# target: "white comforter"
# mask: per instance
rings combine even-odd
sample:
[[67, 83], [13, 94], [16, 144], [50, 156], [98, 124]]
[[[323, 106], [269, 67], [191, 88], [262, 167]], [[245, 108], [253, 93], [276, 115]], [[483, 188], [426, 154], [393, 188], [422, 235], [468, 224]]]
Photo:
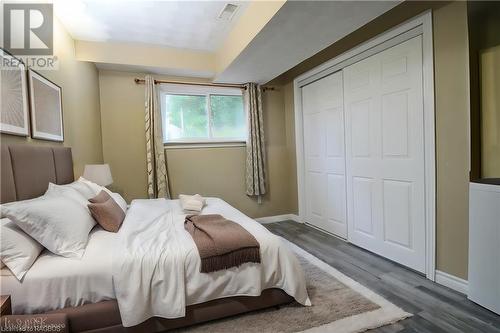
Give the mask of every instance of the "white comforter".
[[112, 269], [115, 292], [124, 326], [134, 326], [153, 316], [168, 318], [184, 317], [186, 305], [200, 303], [218, 298], [243, 295], [250, 296], [259, 296], [262, 290], [269, 288], [280, 288], [303, 305], [310, 305], [303, 271], [296, 258], [280, 240], [261, 225], [246, 216], [220, 199], [209, 198], [202, 214], [219, 214], [241, 225], [255, 237], [260, 244], [261, 264], [248, 263], [241, 266], [208, 274], [200, 272], [200, 258], [195, 244], [191, 237], [184, 229], [184, 215], [177, 200], [133, 200], [119, 234], [120, 241], [114, 252]]
[[86, 304], [115, 299], [112, 277], [112, 257], [111, 252], [118, 240], [118, 234], [108, 232], [96, 225], [90, 235], [85, 254], [81, 259], [64, 257], [53, 254], [47, 250], [43, 252], [26, 274], [21, 282], [6, 268], [1, 269], [0, 284], [0, 294], [11, 295], [12, 308], [13, 314], [23, 314], [42, 313], [67, 307], [74, 307]]

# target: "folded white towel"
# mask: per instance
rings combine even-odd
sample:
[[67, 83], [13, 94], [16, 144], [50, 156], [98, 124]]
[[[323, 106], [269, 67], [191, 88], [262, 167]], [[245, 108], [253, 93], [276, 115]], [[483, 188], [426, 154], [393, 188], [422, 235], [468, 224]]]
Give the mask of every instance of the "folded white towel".
[[190, 211], [201, 212], [201, 211], [203, 207], [203, 203], [199, 201], [195, 200], [188, 200], [185, 204], [183, 208], [186, 211]]
[[202, 196], [198, 194], [192, 195], [188, 195], [180, 194], [179, 197], [182, 209], [186, 212], [189, 213], [200, 213], [202, 209], [206, 202], [206, 201]]

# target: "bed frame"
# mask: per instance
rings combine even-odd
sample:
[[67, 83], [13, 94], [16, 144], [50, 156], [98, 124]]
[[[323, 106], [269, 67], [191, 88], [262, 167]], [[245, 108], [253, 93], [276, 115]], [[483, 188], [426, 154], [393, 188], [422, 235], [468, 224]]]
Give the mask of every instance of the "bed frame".
[[[261, 295], [256, 297], [242, 296], [217, 299], [208, 302], [187, 306], [185, 318], [167, 319], [157, 317], [151, 318], [137, 326], [126, 328], [122, 326], [119, 310], [116, 300], [105, 301], [97, 303], [91, 303], [76, 307], [66, 308], [49, 312], [51, 314], [62, 314], [67, 318], [70, 332], [158, 332], [192, 325], [260, 309], [286, 304], [293, 302], [293, 298], [280, 289], [265, 289]], [[27, 145], [1, 145], [0, 190], [0, 203], [31, 199], [45, 194], [49, 182], [59, 184], [67, 184], [74, 181], [73, 165], [71, 148], [65, 147], [50, 147]]]

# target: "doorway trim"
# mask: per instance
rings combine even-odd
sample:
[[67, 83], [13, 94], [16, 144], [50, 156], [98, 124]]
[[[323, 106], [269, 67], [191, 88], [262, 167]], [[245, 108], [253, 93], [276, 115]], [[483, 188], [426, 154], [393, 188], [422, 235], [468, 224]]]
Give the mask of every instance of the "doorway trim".
[[301, 88], [324, 77], [329, 75], [365, 58], [408, 40], [418, 35], [422, 35], [423, 85], [424, 133], [425, 204], [426, 264], [426, 278], [435, 281], [436, 240], [436, 196], [435, 119], [434, 86], [433, 43], [432, 28], [432, 11], [428, 10], [422, 14], [399, 25], [330, 60], [303, 74], [294, 79], [294, 102], [297, 174], [299, 214], [300, 221], [305, 222], [305, 179], [302, 92]]

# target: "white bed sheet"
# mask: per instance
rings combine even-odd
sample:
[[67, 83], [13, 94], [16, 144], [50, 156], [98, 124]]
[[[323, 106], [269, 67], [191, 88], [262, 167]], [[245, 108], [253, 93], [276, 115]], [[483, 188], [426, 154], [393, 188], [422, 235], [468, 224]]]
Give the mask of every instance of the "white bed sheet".
[[[44, 250], [20, 283], [15, 277], [2, 275], [0, 279], [1, 294], [10, 294], [14, 314], [29, 313], [37, 313], [107, 300], [116, 299], [116, 295], [112, 277], [113, 249], [117, 248], [120, 232], [114, 233], [106, 232], [97, 225], [91, 233], [85, 253], [81, 260], [61, 257]], [[290, 268], [290, 272], [273, 272], [274, 268], [279, 267], [280, 256], [290, 256], [277, 249], [285, 245], [265, 228], [222, 200], [215, 198], [208, 198], [208, 203], [201, 214], [220, 214], [241, 224], [254, 235], [261, 244], [266, 244], [265, 250], [261, 248], [262, 260], [270, 265], [267, 269], [261, 270], [258, 264], [245, 264], [239, 267], [206, 274], [199, 274], [200, 261], [196, 253], [191, 253], [185, 267], [185, 281], [186, 305], [201, 303], [212, 299], [237, 295], [259, 295], [262, 289], [285, 286], [284, 276], [297, 274]], [[168, 204], [172, 210], [179, 214], [183, 214], [178, 200], [167, 200]], [[299, 292], [300, 296], [298, 301], [303, 304], [310, 304], [307, 293]], [[289, 290], [290, 295], [298, 292], [292, 290]], [[249, 283], [249, 279], [259, 283]], [[297, 275], [292, 278], [301, 280]]]
[[0, 277], [0, 289], [2, 295], [11, 295], [12, 310], [14, 314], [33, 313], [39, 313], [67, 307], [72, 307], [90, 303], [113, 299], [115, 295], [112, 280], [112, 255], [111, 250], [118, 239], [117, 234], [108, 232], [97, 226], [91, 232], [85, 253], [81, 259], [67, 258], [53, 254], [47, 250], [42, 253], [20, 282], [12, 274], [5, 274], [8, 270], [4, 268]]

